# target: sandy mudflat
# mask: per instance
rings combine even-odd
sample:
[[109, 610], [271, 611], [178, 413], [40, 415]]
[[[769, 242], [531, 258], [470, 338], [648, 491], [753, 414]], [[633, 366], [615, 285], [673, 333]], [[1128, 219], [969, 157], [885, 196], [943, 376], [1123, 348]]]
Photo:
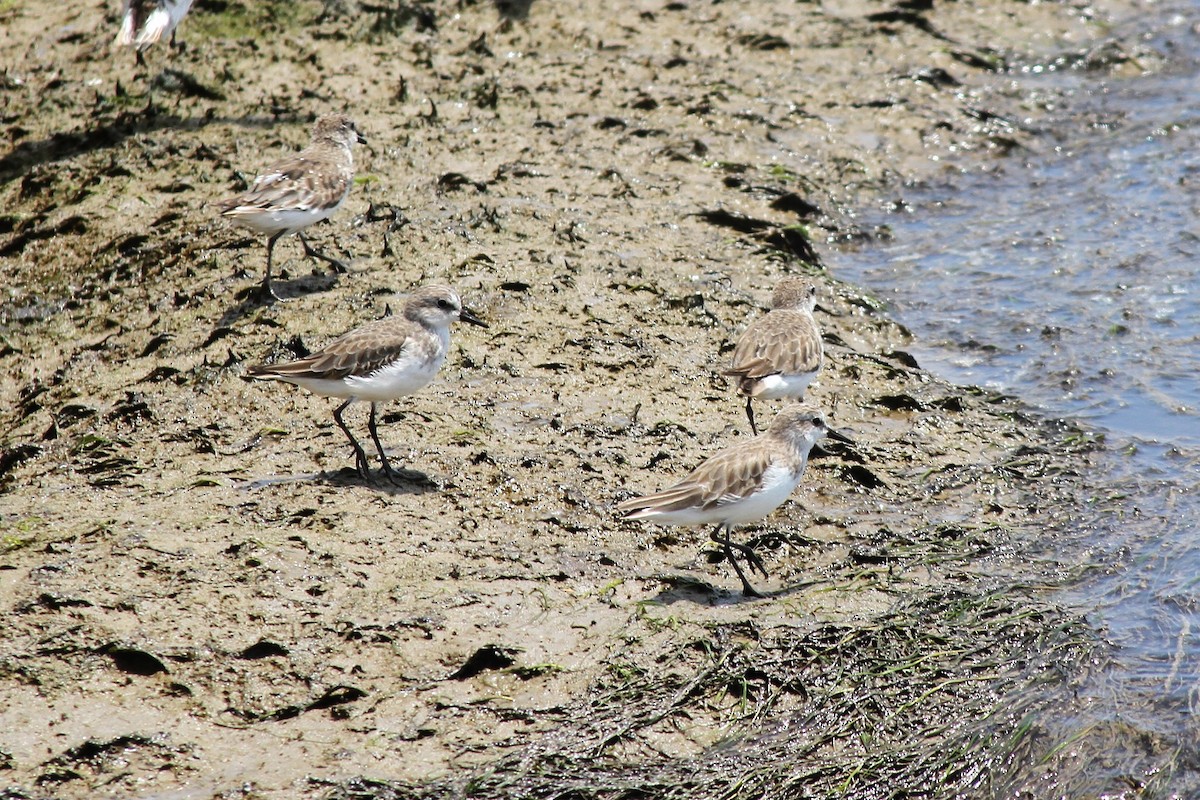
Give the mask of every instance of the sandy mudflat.
[[[819, 265], [830, 248], [871, 245], [854, 212], [902, 198], [904, 182], [1020, 155], [1055, 97], [1029, 94], [1011, 64], [1087, 62], [1094, 70], [1121, 69], [1120, 46], [1101, 47], [1109, 13], [1069, 5], [960, 1], [917, 12], [875, 3], [759, 0], [628, 3], [427, 3], [201, 2], [179, 29], [186, 51], [150, 50], [148, 74], [109, 47], [117, 25], [113, 3], [0, 4], [0, 278], [0, 781], [13, 797], [358, 797], [475, 792], [482, 796], [889, 796], [889, 790], [947, 796], [1007, 781], [1023, 697], [1054, 659], [1083, 658], [1091, 636], [1032, 588], [1061, 572], [1039, 545], [1070, 513], [1089, 439], [1069, 427], [1028, 417], [1015, 401], [940, 383], [903, 353], [909, 339], [878, 304]], [[720, 373], [738, 336], [784, 274], [813, 274], [823, 285], [817, 317], [827, 335], [827, 366], [809, 395], [857, 445], [814, 461], [794, 498], [760, 526], [742, 530], [772, 570], [765, 600], [744, 602], [729, 565], [708, 561], [705, 532], [617, 521], [610, 506], [631, 494], [662, 488], [716, 450], [749, 434], [741, 403]], [[328, 401], [288, 386], [244, 381], [246, 365], [293, 356], [397, 307], [396, 296], [432, 280], [453, 284], [491, 328], [457, 328], [447, 366], [422, 394], [385, 406], [381, 437], [411, 479], [397, 486], [360, 480]], [[359, 183], [333, 222], [309, 230], [315, 243], [352, 262], [351, 274], [331, 276], [287, 239], [276, 250], [285, 302], [263, 307], [245, 297], [264, 269], [264, 243], [220, 219], [210, 204], [242, 189], [260, 166], [306, 143], [315, 114], [348, 109], [371, 142], [357, 151]], [[347, 415], [366, 443], [366, 407]]]

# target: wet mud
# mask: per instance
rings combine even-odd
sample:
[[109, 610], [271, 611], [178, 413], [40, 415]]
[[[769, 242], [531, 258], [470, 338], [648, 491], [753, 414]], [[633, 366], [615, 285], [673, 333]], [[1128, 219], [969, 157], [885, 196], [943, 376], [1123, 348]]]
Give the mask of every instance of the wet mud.
[[[145, 70], [111, 47], [117, 8], [97, 1], [41, 8], [1, 3], [0, 275], [0, 778], [6, 797], [947, 796], [1007, 786], [1037, 739], [1022, 716], [1096, 651], [1097, 635], [1045, 596], [1074, 569], [1055, 560], [1052, 535], [1070, 520], [1093, 437], [1071, 425], [1030, 415], [1017, 400], [940, 382], [904, 352], [910, 338], [877, 301], [824, 269], [821, 254], [887, 234], [855, 225], [856, 208], [902, 201], [904, 183], [1037, 146], [1039, 111], [1058, 101], [1021, 88], [1018, 64], [1121, 71], [1133, 60], [1094, 7], [1018, 3], [640, 3], [247, 3], [201, 1], [179, 28], [183, 50], [150, 49]], [[750, 601], [700, 530], [621, 522], [611, 510], [620, 499], [665, 487], [715, 451], [749, 434], [742, 403], [722, 373], [740, 331], [763, 311], [775, 281], [793, 273], [816, 278], [827, 363], [808, 395], [855, 444], [827, 447], [791, 500], [761, 524], [734, 533], [757, 548], [772, 575]], [[413, 286], [448, 282], [491, 328], [455, 328], [450, 359], [427, 390], [383, 407], [379, 434], [404, 480], [360, 479], [330, 401], [289, 386], [246, 381], [248, 365], [297, 356], [393, 309]], [[351, 270], [335, 276], [288, 238], [276, 247], [278, 304], [252, 296], [265, 264], [265, 242], [219, 219], [214, 203], [244, 189], [259, 167], [305, 144], [313, 118], [346, 109], [370, 141], [356, 151], [357, 182], [343, 210], [308, 234]], [[366, 436], [366, 405], [346, 414], [358, 437]], [[780, 405], [766, 401], [755, 410], [764, 424]]]

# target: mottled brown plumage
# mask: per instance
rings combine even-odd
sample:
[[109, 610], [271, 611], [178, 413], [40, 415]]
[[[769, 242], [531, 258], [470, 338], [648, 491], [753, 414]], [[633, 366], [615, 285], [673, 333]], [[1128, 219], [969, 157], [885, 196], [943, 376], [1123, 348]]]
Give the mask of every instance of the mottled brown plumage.
[[408, 316], [392, 316], [370, 322], [341, 336], [309, 356], [285, 364], [254, 366], [247, 371], [253, 376], [266, 375], [286, 380], [290, 377], [336, 381], [351, 376], [367, 376], [409, 354], [427, 360], [435, 358], [439, 350], [437, 337], [413, 336], [414, 326]]
[[276, 298], [271, 286], [273, 247], [279, 238], [295, 233], [299, 235], [308, 256], [323, 260], [343, 273], [347, 268], [345, 264], [313, 249], [301, 231], [306, 227], [329, 217], [343, 204], [353, 184], [354, 172], [352, 145], [365, 141], [354, 122], [344, 113], [322, 115], [315, 124], [310, 145], [301, 151], [271, 164], [255, 180], [249, 192], [217, 203], [220, 213], [240, 225], [269, 236], [267, 244], [267, 266], [261, 290], [264, 299]]
[[449, 346], [449, 325], [459, 320], [486, 327], [478, 317], [463, 308], [457, 294], [447, 286], [424, 286], [409, 297], [399, 315], [371, 322], [336, 339], [320, 350], [300, 359], [282, 364], [251, 366], [246, 372], [253, 377], [286, 381], [326, 396], [346, 398], [334, 412], [335, 421], [347, 436], [355, 452], [356, 468], [365, 479], [369, 474], [366, 453], [343, 421], [342, 413], [353, 401], [362, 400], [371, 402], [369, 430], [381, 459], [385, 474], [392, 480], [395, 476], [377, 434], [377, 403], [409, 395], [421, 389], [433, 379], [446, 357]]
[[774, 399], [783, 398], [802, 399], [807, 386], [820, 369], [823, 361], [823, 346], [820, 332], [813, 317], [817, 287], [806, 279], [786, 278], [777, 285], [772, 297], [772, 310], [749, 326], [736, 345], [730, 368], [722, 373], [736, 379], [739, 393], [747, 397], [746, 410], [753, 431], [757, 434], [752, 405], [753, 398]]
[[720, 452], [709, 458], [677, 485], [650, 496], [624, 502], [618, 506], [619, 510], [632, 512], [636, 508], [651, 508], [659, 514], [693, 510], [703, 513], [711, 512], [722, 506], [747, 497], [760, 487], [763, 476], [770, 465], [773, 447], [765, 446], [766, 439], [744, 442]]
[[730, 539], [731, 526], [762, 519], [784, 502], [801, 479], [805, 469], [809, 452], [817, 440], [827, 432], [821, 414], [809, 405], [795, 404], [784, 408], [775, 418], [764, 436], [734, 445], [709, 458], [679, 483], [661, 492], [623, 501], [616, 508], [630, 519], [645, 519], [669, 525], [697, 525], [717, 523], [710, 537], [720, 545], [742, 582], [745, 595], [759, 596], [748, 581], [734, 553], [738, 552], [752, 568], [765, 577], [768, 573], [757, 555], [749, 546], [733, 543]]

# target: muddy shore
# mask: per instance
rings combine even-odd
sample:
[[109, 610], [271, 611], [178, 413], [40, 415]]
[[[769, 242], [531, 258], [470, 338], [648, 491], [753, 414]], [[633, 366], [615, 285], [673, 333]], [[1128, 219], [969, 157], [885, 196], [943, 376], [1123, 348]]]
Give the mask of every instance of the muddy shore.
[[[1124, 7], [1012, 3], [777, 3], [772, 0], [630, 4], [599, 15], [588, 3], [247, 3], [202, 1], [179, 29], [185, 50], [151, 49], [145, 72], [110, 47], [117, 20], [112, 3], [0, 7], [0, 197], [0, 360], [0, 783], [5, 797], [421, 797], [980, 796], [1035, 784], [1040, 738], [1025, 716], [1096, 654], [1097, 634], [1045, 598], [1075, 568], [1054, 558], [1054, 540], [1086, 493], [1078, 477], [1096, 443], [1084, 430], [1028, 414], [1016, 400], [939, 382], [904, 353], [908, 337], [878, 302], [822, 267], [822, 254], [887, 235], [855, 224], [858, 209], [902, 202], [906, 183], [1015, 158], [1039, 145], [1043, 115], [1065, 99], [1030, 90], [1019, 77], [1030, 64], [1111, 72], [1154, 65], [1108, 33]], [[746, 601], [728, 564], [710, 561], [703, 531], [619, 522], [610, 509], [619, 499], [666, 486], [714, 451], [749, 434], [741, 403], [720, 373], [738, 336], [789, 273], [818, 279], [828, 362], [809, 395], [856, 444], [815, 460], [793, 499], [759, 526], [742, 529], [772, 570], [764, 600]], [[361, 481], [328, 401], [287, 386], [244, 381], [246, 366], [299, 354], [391, 309], [415, 285], [449, 282], [492, 327], [455, 329], [450, 360], [425, 392], [385, 406], [380, 434], [408, 481]], [[357, 151], [358, 181], [343, 211], [311, 237], [353, 267], [334, 277], [285, 239], [276, 250], [285, 302], [262, 306], [247, 295], [264, 268], [264, 242], [220, 220], [211, 204], [242, 189], [258, 167], [304, 144], [315, 115], [347, 109], [370, 140]], [[347, 414], [364, 440], [366, 410]]]

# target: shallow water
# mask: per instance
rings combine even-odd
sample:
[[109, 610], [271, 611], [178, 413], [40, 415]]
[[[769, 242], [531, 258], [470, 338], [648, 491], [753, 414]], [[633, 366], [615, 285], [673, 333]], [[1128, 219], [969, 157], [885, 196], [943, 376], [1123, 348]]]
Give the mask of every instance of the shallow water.
[[1118, 79], [1066, 73], [1032, 79], [1069, 87], [1075, 100], [1057, 135], [1041, 137], [1038, 151], [992, 163], [984, 173], [963, 175], [905, 196], [907, 210], [866, 221], [890, 226], [895, 238], [879, 247], [839, 255], [830, 266], [837, 276], [874, 290], [916, 335], [911, 351], [922, 366], [959, 383], [987, 386], [1017, 396], [1048, 415], [1078, 418], [1107, 436], [1107, 460], [1095, 479], [1097, 496], [1126, 495], [1121, 514], [1094, 515], [1081, 497], [1078, 535], [1096, 576], [1066, 590], [1066, 601], [1083, 610], [1115, 646], [1114, 661], [1079, 686], [1070, 704], [1078, 713], [1039, 723], [1073, 748], [1104, 752], [1068, 785], [1043, 787], [1068, 797], [1148, 786], [1146, 796], [1192, 796], [1200, 787], [1200, 501], [1200, 111], [1195, 107], [1200, 78], [1200, 2], [1160, 8], [1150, 39], [1172, 62], [1164, 74]]

